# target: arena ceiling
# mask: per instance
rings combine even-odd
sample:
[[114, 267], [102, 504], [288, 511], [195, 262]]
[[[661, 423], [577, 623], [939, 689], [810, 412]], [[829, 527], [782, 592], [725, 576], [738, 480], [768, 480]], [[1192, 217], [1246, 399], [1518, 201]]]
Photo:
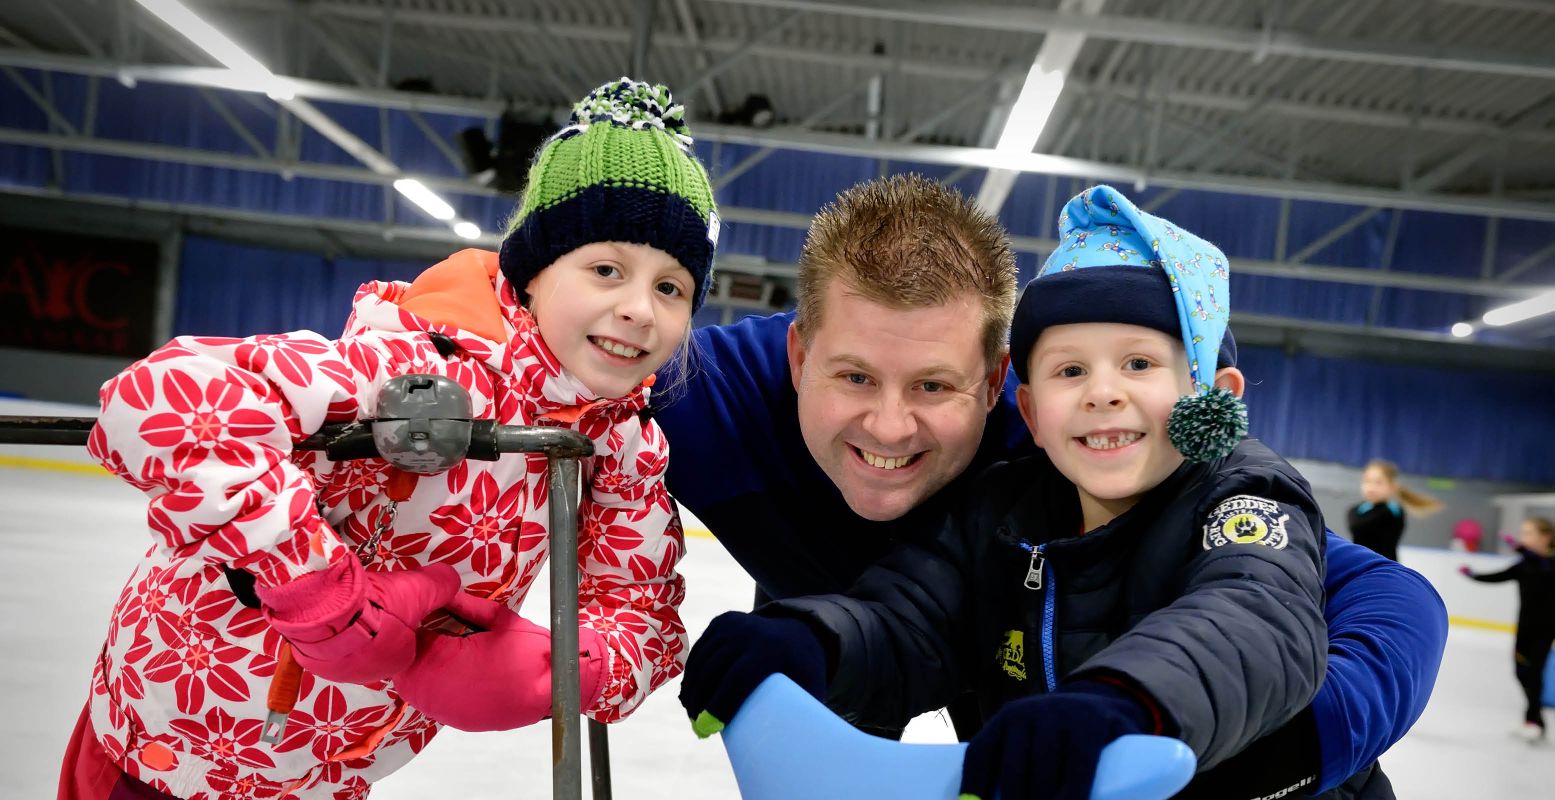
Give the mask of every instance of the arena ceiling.
[[[1555, 222], [1555, 1], [1523, 0], [987, 0], [978, 3], [780, 0], [184, 0], [279, 75], [298, 79], [287, 109], [383, 175], [397, 169], [369, 144], [331, 126], [310, 100], [492, 117], [507, 109], [552, 116], [596, 83], [628, 73], [674, 86], [701, 139], [955, 166], [960, 173], [987, 170], [981, 203], [998, 208], [1017, 169], [1174, 189], [1195, 189], [1354, 204], [1357, 224], [1380, 207], [1438, 211]], [[53, 0], [0, 7], [0, 65], [14, 81], [19, 68], [201, 85], [215, 62], [130, 0]], [[1060, 67], [1066, 76], [1056, 110], [1030, 156], [1013, 158], [993, 147], [1034, 62]], [[51, 146], [110, 149], [79, 130], [69, 142], [56, 130]], [[756, 97], [771, 105], [771, 125], [752, 125]], [[804, 219], [774, 215], [771, 224], [802, 225]], [[1505, 284], [1518, 276], [1484, 274], [1481, 279]], [[1553, 243], [1524, 269], [1555, 256]], [[141, 149], [143, 157], [178, 159], [178, 155]]]

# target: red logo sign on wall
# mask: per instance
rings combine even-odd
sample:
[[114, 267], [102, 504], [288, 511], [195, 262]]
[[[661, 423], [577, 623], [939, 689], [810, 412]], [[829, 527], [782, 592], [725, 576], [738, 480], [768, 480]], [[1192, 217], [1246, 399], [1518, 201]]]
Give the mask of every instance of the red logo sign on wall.
[[114, 239], [0, 227], [0, 346], [131, 357], [143, 356], [150, 349], [157, 288], [159, 248], [155, 242]]

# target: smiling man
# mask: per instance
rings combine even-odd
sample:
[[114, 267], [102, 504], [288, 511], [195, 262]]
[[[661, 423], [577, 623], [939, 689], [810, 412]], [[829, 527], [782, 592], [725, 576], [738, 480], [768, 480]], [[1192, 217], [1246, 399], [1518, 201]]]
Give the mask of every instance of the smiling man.
[[1003, 280], [1002, 270], [981, 270], [971, 258], [958, 274], [966, 288], [923, 280], [931, 265], [952, 254], [918, 254], [920, 270], [895, 269], [902, 254], [882, 252], [875, 260], [853, 259], [825, 248], [838, 240], [816, 237], [800, 280], [824, 288], [805, 297], [806, 306], [787, 331], [788, 364], [796, 389], [802, 438], [810, 453], [857, 515], [880, 523], [900, 518], [963, 472], [977, 451], [983, 422], [1002, 388], [1003, 336], [994, 334], [1003, 322], [1003, 309], [985, 310], [972, 290]]
[[695, 331], [697, 360], [689, 380], [655, 415], [675, 436], [669, 478], [678, 499], [700, 517], [755, 580], [760, 593], [775, 598], [840, 591], [899, 540], [933, 529], [954, 493], [943, 490], [1010, 454], [1035, 452], [1012, 403], [1004, 403], [1007, 331], [1014, 304], [1016, 269], [1006, 232], [955, 193], [918, 176], [905, 176], [859, 185], [815, 217], [801, 257], [797, 311]]
[[[897, 544], [932, 537], [948, 511], [988, 465], [1038, 452], [1017, 412], [1006, 344], [1016, 293], [1016, 271], [1007, 233], [960, 195], [920, 176], [896, 176], [858, 185], [819, 212], [801, 254], [797, 311], [696, 331], [700, 362], [686, 384], [655, 412], [673, 448], [667, 480], [672, 493], [699, 517], [755, 580], [760, 594], [774, 599], [842, 592]], [[1428, 700], [1445, 641], [1445, 611], [1434, 591], [1420, 575], [1329, 535], [1326, 615], [1330, 642], [1326, 681], [1309, 709], [1195, 783], [1210, 797], [1259, 797], [1299, 784], [1327, 789], [1373, 760], [1408, 730]], [[906, 720], [852, 717], [865, 729], [891, 731]], [[957, 733], [964, 739], [975, 733], [975, 721], [957, 714]], [[848, 711], [847, 698], [831, 697], [833, 706]]]

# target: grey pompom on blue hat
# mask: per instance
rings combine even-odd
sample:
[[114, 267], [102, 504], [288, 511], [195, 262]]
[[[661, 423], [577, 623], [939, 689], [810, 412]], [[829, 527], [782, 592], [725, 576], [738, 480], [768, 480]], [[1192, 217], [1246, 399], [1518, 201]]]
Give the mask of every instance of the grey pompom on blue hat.
[[1103, 185], [1087, 189], [1066, 204], [1059, 218], [1060, 242], [1018, 300], [1011, 331], [1011, 355], [1018, 378], [1026, 383], [1029, 357], [1040, 333], [1050, 326], [1090, 322], [1111, 322], [1143, 326], [1183, 338], [1194, 394], [1179, 399], [1169, 416], [1166, 429], [1174, 447], [1191, 461], [1208, 461], [1228, 455], [1248, 432], [1246, 405], [1229, 391], [1213, 386], [1215, 369], [1235, 365], [1235, 345], [1229, 334], [1229, 262], [1217, 247], [1167, 221], [1142, 211], [1116, 189]]
[[1248, 422], [1246, 406], [1241, 399], [1225, 388], [1213, 387], [1209, 390], [1181, 398], [1174, 405], [1167, 422], [1167, 432], [1175, 448], [1191, 461], [1208, 461], [1227, 456], [1248, 432]]

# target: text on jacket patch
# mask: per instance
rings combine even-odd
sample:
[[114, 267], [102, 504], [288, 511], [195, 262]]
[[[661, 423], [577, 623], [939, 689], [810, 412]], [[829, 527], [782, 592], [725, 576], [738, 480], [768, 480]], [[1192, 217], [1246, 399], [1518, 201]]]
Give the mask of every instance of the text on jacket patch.
[[1238, 495], [1223, 501], [1210, 512], [1203, 530], [1203, 546], [1205, 550], [1232, 545], [1259, 545], [1283, 550], [1289, 541], [1284, 525], [1289, 518], [1274, 501], [1250, 495]]

